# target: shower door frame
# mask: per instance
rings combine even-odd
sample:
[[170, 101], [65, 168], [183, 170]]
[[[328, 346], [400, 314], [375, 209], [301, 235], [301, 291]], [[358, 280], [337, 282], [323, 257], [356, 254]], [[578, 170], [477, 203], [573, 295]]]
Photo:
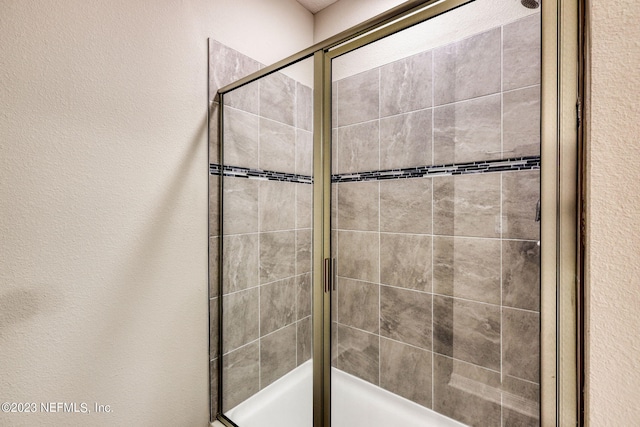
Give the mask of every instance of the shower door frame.
[[[541, 0], [542, 41], [541, 56], [541, 162], [544, 166], [541, 170], [541, 278], [540, 425], [577, 425], [581, 417], [579, 381], [582, 374], [578, 315], [581, 309], [578, 277], [580, 277], [578, 219], [581, 213], [578, 186], [581, 152], [579, 148], [581, 127], [579, 122], [582, 84], [581, 41], [584, 23], [580, 16], [584, 8], [584, 0]], [[314, 57], [313, 120], [313, 280], [313, 427], [327, 427], [331, 426], [331, 281], [326, 275], [325, 262], [331, 255], [331, 59], [476, 0], [412, 0], [218, 90], [220, 113], [219, 137], [221, 156], [223, 149], [223, 104], [224, 94], [310, 57]], [[228, 427], [235, 425], [220, 412], [216, 418]], [[220, 383], [218, 396], [221, 409], [222, 388]], [[220, 330], [222, 334], [222, 310], [219, 310]], [[220, 201], [224, 197], [220, 188]]]

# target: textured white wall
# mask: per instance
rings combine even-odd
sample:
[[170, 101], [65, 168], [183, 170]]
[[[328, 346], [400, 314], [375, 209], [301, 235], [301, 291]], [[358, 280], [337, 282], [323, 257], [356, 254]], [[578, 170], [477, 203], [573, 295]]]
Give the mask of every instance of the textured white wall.
[[[295, 0], [212, 0], [216, 12], [212, 29], [214, 39], [267, 66], [279, 61], [312, 45], [313, 41], [314, 16]], [[313, 83], [313, 60], [308, 60], [286, 68], [283, 72], [298, 81], [311, 87]]]
[[[280, 24], [284, 11], [299, 6], [294, 0], [274, 0], [278, 7], [265, 6], [249, 14], [235, 2], [203, 0], [104, 1], [100, 0], [0, 0], [0, 279], [0, 402], [85, 402], [111, 405], [112, 413], [83, 415], [58, 413], [25, 415], [0, 413], [1, 426], [205, 426], [208, 420], [207, 214], [207, 37], [241, 41], [239, 48], [266, 50], [259, 59], [268, 63], [299, 50], [293, 39], [305, 46], [311, 43], [313, 27], [306, 24], [293, 28]], [[257, 18], [271, 24], [271, 31], [259, 34], [255, 31]], [[251, 23], [242, 19], [251, 14]]]
[[212, 0], [216, 12], [214, 18], [212, 30], [213, 36], [220, 42], [266, 65], [272, 64], [312, 45], [313, 39], [314, 16], [295, 0]]
[[640, 72], [640, 4], [635, 0], [591, 0], [589, 17], [591, 21], [591, 86], [590, 135], [588, 159], [588, 257], [587, 261], [588, 313], [587, 418], [591, 426], [628, 426], [640, 424], [640, 193], [638, 186], [640, 179]]
[[81, 415], [64, 413], [25, 415], [0, 413], [0, 425], [23, 426], [43, 425], [78, 426], [205, 425], [208, 417], [207, 352], [207, 192], [206, 125], [207, 30], [211, 27], [213, 9], [209, 1], [49, 1], [3, 0], [0, 15], [0, 105], [0, 235], [0, 391], [2, 401], [37, 402], [85, 402], [111, 405], [113, 413]]
[[362, 22], [388, 10], [405, 2], [407, 0], [340, 0], [315, 14], [315, 21], [314, 38], [315, 42], [319, 42]]

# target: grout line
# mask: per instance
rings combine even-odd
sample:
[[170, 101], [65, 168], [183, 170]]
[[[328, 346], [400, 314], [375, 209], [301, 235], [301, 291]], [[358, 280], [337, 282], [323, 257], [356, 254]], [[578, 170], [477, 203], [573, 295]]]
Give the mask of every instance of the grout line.
[[[435, 234], [434, 213], [435, 208], [434, 193], [434, 179], [430, 179], [431, 191], [431, 230], [432, 234], [431, 243], [431, 296], [431, 398], [430, 407], [435, 410], [434, 406], [435, 398], [435, 361], [434, 350], [435, 328], [434, 303], [435, 279], [435, 265], [434, 261], [435, 243], [435, 238], [432, 236]], [[431, 128], [431, 164], [435, 163], [435, 147], [436, 143], [435, 138], [435, 59], [434, 50], [431, 50]]]
[[[489, 240], [501, 240], [517, 242], [524, 242], [537, 243], [538, 239], [528, 239], [508, 238], [492, 237], [472, 236], [450, 235], [442, 234], [420, 233], [397, 232], [391, 231], [381, 231], [380, 234], [394, 235], [417, 236], [430, 236], [444, 238], [466, 239]], [[292, 229], [258, 232], [227, 234], [223, 235], [223, 237], [238, 237], [262, 234], [279, 233], [299, 231], [312, 231], [312, 228], [301, 228], [297, 229]], [[358, 230], [346, 229], [332, 228], [333, 231], [342, 232], [367, 233], [373, 233], [376, 231], [368, 230]], [[219, 236], [211, 236], [215, 238]]]
[[[258, 390], [262, 390], [262, 364], [261, 355], [262, 345], [261, 332], [262, 328], [261, 321], [261, 294], [262, 292], [260, 274], [260, 256], [258, 256], [257, 274], [258, 280]], [[258, 201], [257, 205], [258, 223], [258, 251], [261, 246], [262, 225], [261, 216], [261, 207], [260, 205], [262, 185], [258, 185]], [[260, 166], [260, 153], [261, 117], [261, 102], [258, 102], [258, 116], [260, 117], [258, 120], [258, 133], [257, 146], [258, 166]], [[262, 94], [263, 80], [260, 78], [258, 90], [259, 99]]]
[[[223, 356], [226, 356], [233, 352], [248, 346], [257, 342], [261, 341], [262, 338], [265, 338], [275, 334], [287, 328], [292, 326], [296, 326], [297, 321], [296, 321], [289, 323], [277, 329], [259, 337], [238, 347], [223, 354]], [[311, 316], [306, 316], [309, 317]], [[260, 360], [260, 355], [259, 358]]]
[[304, 228], [298, 229], [292, 228], [294, 229], [287, 229], [275, 230], [269, 231], [240, 233], [228, 234], [224, 234], [223, 237], [237, 237], [257, 235], [265, 234], [280, 233], [288, 233], [298, 231], [308, 231], [312, 229], [308, 228]]
[[[338, 349], [340, 340], [338, 324], [339, 324], [339, 306], [341, 287], [338, 278], [339, 271], [338, 267], [339, 263], [339, 239], [337, 229], [338, 229], [339, 197], [339, 186], [331, 182], [331, 189], [335, 188], [335, 233], [331, 229], [330, 238], [335, 234], [336, 268], [338, 269], [336, 276], [337, 293], [335, 296], [335, 307], [331, 307], [335, 312], [335, 333], [336, 337], [335, 342], [335, 349], [332, 348], [333, 343], [333, 337], [329, 336], [330, 344], [330, 364], [332, 366], [334, 349], [336, 356], [335, 363], [337, 368], [339, 368], [339, 354]], [[340, 158], [339, 153], [340, 144], [339, 131], [340, 104], [339, 101], [340, 98], [339, 83], [335, 82], [336, 94], [335, 98], [336, 102], [335, 134], [336, 138], [334, 151], [333, 147], [334, 140], [331, 144], [332, 154], [335, 152], [336, 159], [332, 159], [332, 169], [335, 164], [336, 169], [340, 170], [339, 165]], [[330, 318], [330, 336], [333, 332], [334, 322]], [[334, 132], [333, 123], [332, 123], [331, 135], [333, 138]], [[330, 198], [330, 203], [333, 203], [333, 194]], [[333, 297], [330, 302], [330, 306], [333, 302]], [[332, 94], [332, 103], [334, 98]], [[332, 81], [332, 88], [334, 86]]]
[[[503, 335], [504, 330], [503, 315], [503, 243], [502, 239], [504, 234], [503, 202], [503, 174], [500, 172], [500, 215], [499, 219], [500, 235], [500, 278], [499, 282], [500, 288], [500, 352], [499, 356], [500, 364], [500, 385], [504, 382], [503, 374], [504, 370], [503, 361], [504, 348]], [[501, 55], [500, 74], [501, 93], [500, 100], [501, 111], [500, 120], [500, 135], [502, 158], [505, 158], [504, 135], [504, 26], [500, 26], [500, 51]], [[502, 389], [500, 392], [500, 409], [501, 425], [504, 425], [504, 399]]]
[[[450, 298], [455, 300], [485, 305], [493, 307], [501, 307], [501, 303], [492, 303], [456, 296], [444, 294], [436, 292], [423, 291], [415, 289], [406, 288], [399, 286], [383, 283], [379, 283], [379, 287], [384, 287], [422, 294], [424, 294], [446, 298]], [[514, 310], [534, 314], [538, 314], [541, 312], [534, 310], [530, 310], [517, 307], [504, 306], [505, 309]], [[377, 283], [343, 276], [338, 276], [339, 279], [344, 279], [360, 283], [375, 285]], [[433, 327], [432, 332], [433, 334]]]
[[[381, 339], [381, 270], [382, 269], [381, 262], [381, 203], [380, 190], [381, 184], [379, 181], [377, 186], [378, 218], [377, 230], [378, 236], [378, 278], [377, 282], [378, 296], [378, 372], [378, 385], [380, 386], [382, 382], [381, 377], [382, 344]], [[381, 71], [382, 67], [378, 67], [378, 72], [378, 168], [381, 169], [381, 153], [382, 149], [381, 144], [381, 121], [380, 119], [382, 111], [381, 82]]]
[[[241, 108], [236, 107], [225, 104], [224, 106], [225, 110], [231, 110], [245, 114], [254, 117], [258, 118], [260, 120], [265, 120], [282, 125], [284, 125], [291, 128], [298, 129], [295, 124], [294, 125], [274, 119], [266, 117], [261, 115], [261, 112], [255, 113], [241, 109]], [[312, 131], [308, 131], [302, 128], [298, 128], [301, 130], [307, 132], [312, 133]], [[294, 122], [296, 119], [294, 110]], [[258, 105], [258, 109], [260, 109], [260, 105]], [[218, 103], [215, 100], [214, 103]]]
[[467, 102], [479, 100], [486, 98], [493, 97], [497, 96], [501, 94], [501, 91], [491, 93], [474, 97], [468, 98], [461, 100], [444, 103], [442, 104], [434, 105], [433, 108], [439, 108], [443, 107], [452, 106], [456, 104], [466, 103]]
[[439, 353], [434, 353], [442, 357], [448, 358], [448, 359], [468, 365], [492, 372], [496, 374], [500, 375], [500, 372], [490, 368], [484, 367], [486, 366], [479, 365], [460, 359], [444, 354], [440, 353]]
[[535, 88], [541, 86], [540, 83], [536, 83], [536, 84], [529, 85], [515, 88], [513, 89], [503, 90], [502, 92], [503, 94], [508, 93], [510, 93], [522, 90]]
[[[409, 110], [401, 113], [385, 116], [380, 118], [384, 119], [392, 117], [399, 116], [420, 111], [426, 110], [432, 108], [438, 108], [458, 104], [490, 97], [500, 95], [502, 91], [501, 90], [491, 93], [468, 98], [436, 105], [434, 96], [432, 96], [432, 106], [424, 108], [420, 108], [413, 110]], [[372, 119], [370, 120], [364, 120], [359, 122], [351, 123], [344, 125], [340, 125], [338, 122], [337, 128], [341, 129], [345, 128], [364, 124], [376, 121], [377, 119]], [[508, 92], [523, 89], [541, 85], [538, 83], [536, 84], [530, 85], [508, 90]], [[434, 68], [432, 60], [432, 69]]]
[[[536, 243], [538, 240], [530, 239], [522, 239], [510, 238], [502, 239], [498, 237], [466, 236], [424, 233], [416, 234], [417, 233], [394, 232], [390, 232], [384, 231], [380, 234], [389, 235], [409, 236], [426, 237], [430, 236], [443, 238], [464, 239], [485, 240], [496, 241], [503, 240], [507, 240], [517, 242], [529, 242]], [[340, 232], [361, 233], [374, 233], [377, 231], [371, 230], [363, 230], [341, 229], [333, 229]]]
[[[297, 230], [298, 222], [298, 190], [297, 186], [294, 190], [294, 224], [296, 228], [294, 235], [294, 277], [298, 277], [298, 248], [299, 250], [298, 241], [298, 228]], [[293, 316], [295, 327], [295, 339], [294, 343], [295, 357], [295, 366], [298, 367], [298, 343], [299, 339], [298, 334], [298, 323], [297, 325], [298, 317], [298, 283], [294, 278], [293, 285], [294, 311]], [[297, 101], [297, 84], [296, 86], [296, 103]], [[295, 120], [297, 120], [297, 114], [295, 114]], [[296, 148], [297, 146], [297, 140], [296, 142]], [[295, 113], [297, 110], [294, 110]]]

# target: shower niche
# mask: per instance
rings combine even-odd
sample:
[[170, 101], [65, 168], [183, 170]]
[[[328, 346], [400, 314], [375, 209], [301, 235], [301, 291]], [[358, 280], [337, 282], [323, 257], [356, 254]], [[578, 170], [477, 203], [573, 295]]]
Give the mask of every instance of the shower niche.
[[364, 37], [306, 53], [298, 62], [267, 67], [216, 41], [210, 41], [210, 286], [212, 419], [239, 426], [374, 426], [540, 425], [540, 340], [541, 306], [539, 201], [541, 164], [541, 12], [513, 2], [449, 0], [418, 13], [426, 18], [409, 24], [396, 23]]

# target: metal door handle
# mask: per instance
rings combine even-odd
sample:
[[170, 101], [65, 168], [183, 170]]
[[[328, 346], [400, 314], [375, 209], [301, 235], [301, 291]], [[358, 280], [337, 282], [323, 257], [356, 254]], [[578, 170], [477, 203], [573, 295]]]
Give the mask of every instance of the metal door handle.
[[327, 293], [332, 290], [336, 291], [335, 284], [335, 277], [334, 279], [335, 271], [335, 258], [325, 258], [324, 261], [323, 275], [324, 285], [324, 292]]

